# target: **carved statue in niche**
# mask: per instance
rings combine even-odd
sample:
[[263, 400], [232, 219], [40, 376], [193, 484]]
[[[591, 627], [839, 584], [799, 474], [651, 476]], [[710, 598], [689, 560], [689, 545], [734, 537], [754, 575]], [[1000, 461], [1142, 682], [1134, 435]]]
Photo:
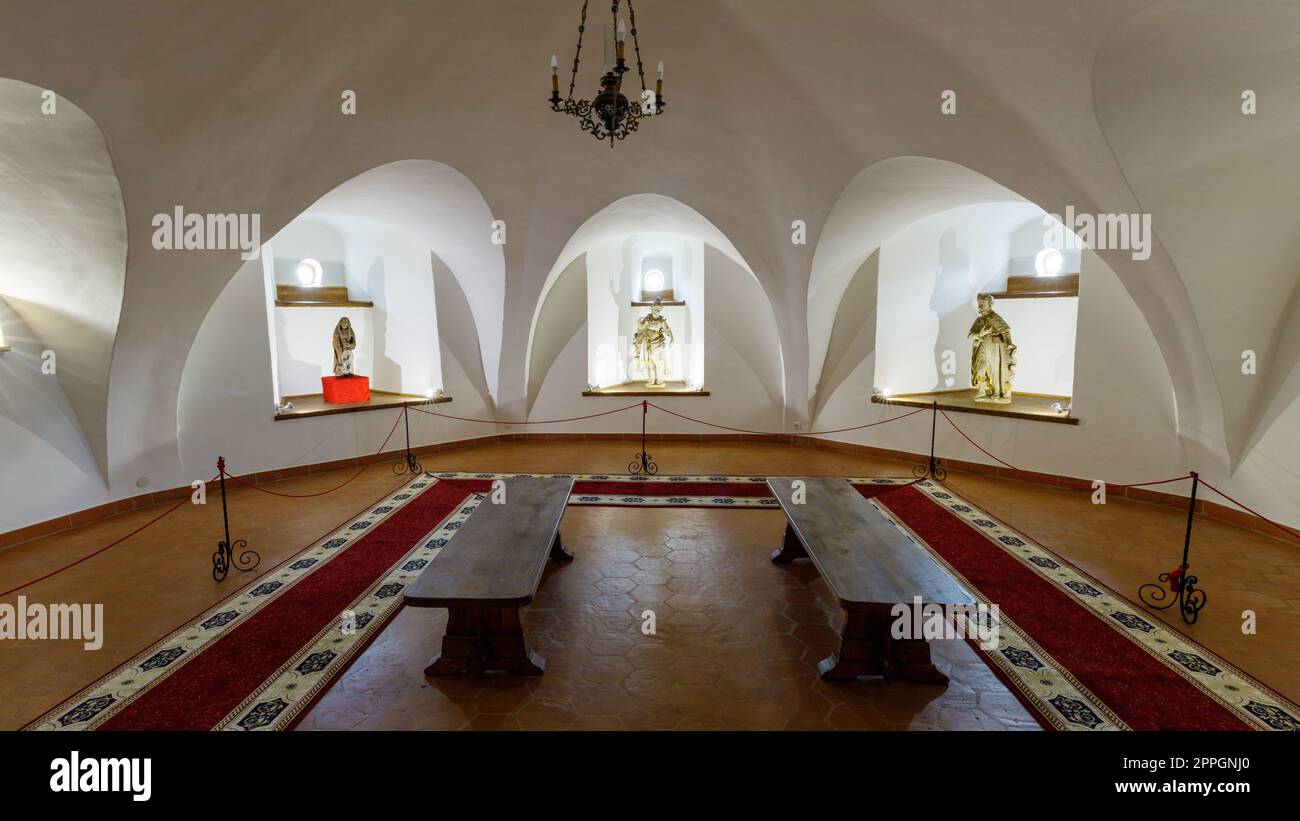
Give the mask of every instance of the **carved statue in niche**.
[[972, 343], [971, 377], [972, 385], [976, 390], [974, 401], [1006, 404], [1011, 402], [1012, 390], [1016, 361], [1015, 355], [1017, 348], [1012, 342], [1010, 326], [993, 310], [993, 297], [983, 293], [978, 298], [979, 315], [971, 327], [968, 336]]
[[662, 302], [657, 298], [652, 305], [650, 313], [640, 318], [633, 339], [635, 356], [648, 387], [657, 388], [666, 386], [663, 377], [667, 369], [664, 361], [667, 345], [673, 341], [673, 336], [666, 319], [662, 314]]
[[349, 318], [345, 316], [340, 319], [333, 333], [334, 373], [335, 377], [349, 377], [354, 375], [354, 353], [356, 346], [356, 336]]

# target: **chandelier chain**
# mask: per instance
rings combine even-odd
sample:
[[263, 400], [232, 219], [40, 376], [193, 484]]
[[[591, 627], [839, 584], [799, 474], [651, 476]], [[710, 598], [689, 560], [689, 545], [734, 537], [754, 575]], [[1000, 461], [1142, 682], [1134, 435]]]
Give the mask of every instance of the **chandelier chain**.
[[637, 62], [637, 66], [643, 94], [647, 90], [642, 60], [637, 33], [635, 10], [633, 4], [633, 0], [627, 0], [631, 27], [631, 34], [633, 39]]
[[574, 59], [570, 86], [567, 100], [572, 101], [576, 85], [576, 80], [579, 68], [579, 63], [583, 40], [583, 36], [585, 32], [589, 0], [584, 0], [579, 28], [579, 34], [577, 48]]
[[[625, 37], [620, 37], [615, 44], [618, 54], [616, 63], [603, 69], [599, 92], [591, 100], [575, 98], [577, 78], [581, 65], [581, 51], [584, 44], [590, 4], [589, 0], [583, 0], [577, 41], [567, 98], [561, 98], [556, 75], [549, 104], [553, 111], [576, 117], [581, 130], [602, 141], [608, 140], [611, 147], [637, 130], [645, 115], [662, 113], [665, 104], [658, 98], [647, 111], [644, 107], [647, 88], [633, 1], [627, 3], [641, 88], [642, 100], [630, 101], [621, 92], [624, 76], [630, 70], [629, 61], [625, 60]], [[610, 7], [614, 30], [621, 29], [619, 16], [622, 0], [610, 0]], [[553, 67], [553, 76], [559, 72]]]

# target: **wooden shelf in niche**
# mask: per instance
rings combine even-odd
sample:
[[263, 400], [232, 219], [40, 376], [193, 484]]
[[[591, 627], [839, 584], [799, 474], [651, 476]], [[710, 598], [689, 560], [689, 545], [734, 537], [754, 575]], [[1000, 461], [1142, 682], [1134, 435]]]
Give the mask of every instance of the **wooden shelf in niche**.
[[710, 395], [710, 391], [703, 389], [692, 389], [683, 382], [668, 382], [666, 387], [657, 389], [648, 388], [644, 381], [622, 383], [601, 388], [585, 390], [581, 395], [584, 397], [706, 397]]
[[276, 307], [360, 307], [369, 308], [374, 306], [372, 301], [351, 300], [347, 286], [298, 286], [278, 284], [275, 303]]
[[995, 299], [1052, 298], [1079, 297], [1079, 273], [1051, 277], [1029, 276], [1008, 276], [1006, 291], [988, 293]]
[[641, 290], [639, 299], [633, 299], [630, 303], [632, 307], [651, 307], [656, 299], [665, 307], [680, 307], [686, 304], [685, 299], [677, 299], [672, 288], [658, 291], [651, 291]]
[[389, 392], [372, 389], [369, 402], [338, 404], [325, 403], [322, 394], [284, 396], [282, 400], [294, 403], [294, 409], [283, 413], [276, 413], [274, 420], [280, 421], [340, 414], [380, 410], [405, 406], [448, 403], [453, 401], [451, 396], [446, 395], [430, 399], [424, 396]]
[[1024, 393], [1013, 393], [1012, 402], [1004, 405], [974, 401], [974, 388], [918, 393], [900, 394], [888, 396], [874, 395], [870, 398], [872, 403], [918, 408], [930, 408], [936, 401], [940, 410], [996, 416], [1035, 421], [1071, 425], [1078, 425], [1080, 420], [1064, 413], [1057, 413], [1050, 408], [1053, 403], [1058, 401], [1063, 408], [1071, 405], [1071, 397]]

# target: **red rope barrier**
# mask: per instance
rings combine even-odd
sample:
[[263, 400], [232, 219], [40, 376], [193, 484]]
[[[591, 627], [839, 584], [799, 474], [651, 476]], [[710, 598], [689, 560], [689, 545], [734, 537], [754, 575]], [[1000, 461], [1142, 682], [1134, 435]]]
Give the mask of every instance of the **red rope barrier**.
[[1253, 515], [1295, 538], [1300, 538], [1300, 533], [1261, 514], [1218, 489], [1203, 479], [1199, 483], [1243, 510]]
[[544, 420], [489, 420], [469, 418], [439, 413], [414, 406], [409, 406], [418, 412], [442, 418], [460, 421], [484, 424], [515, 425], [538, 425], [553, 424], [590, 419], [614, 414], [641, 407], [641, 402], [621, 408], [589, 415], [562, 419]]
[[[65, 571], [90, 559], [126, 541], [159, 521], [181, 507], [191, 497], [184, 497], [173, 506], [143, 525], [113, 542], [85, 556], [42, 576], [0, 593], [0, 598], [4, 597]], [[209, 483], [217, 480], [219, 476], [209, 479]]]
[[[373, 508], [393, 494], [396, 490], [413, 481], [410, 477], [403, 476], [398, 482], [369, 504], [359, 509], [338, 524], [331, 527], [319, 536], [308, 542], [287, 556], [278, 563], [252, 579], [254, 581], [268, 575], [298, 557], [301, 553], [348, 523], [367, 510]], [[180, 625], [188, 624], [193, 618]]]
[[[590, 415], [550, 420], [481, 420], [439, 413], [415, 407], [418, 412], [453, 420], [486, 424], [529, 425], [552, 424], [598, 418], [637, 408], [652, 407], [673, 416], [702, 425], [735, 432], [762, 435], [785, 435], [789, 434], [732, 427], [690, 417], [644, 400], [632, 405]], [[189, 498], [182, 498], [177, 503], [148, 522], [117, 540], [79, 559], [42, 576], [0, 593], [1, 598], [72, 568], [126, 541], [180, 508]], [[222, 468], [212, 482], [225, 475], [246, 488], [282, 498], [314, 498], [332, 493], [345, 487], [361, 475], [369, 465], [362, 465], [355, 474], [333, 488], [308, 494], [288, 494], [269, 490], [247, 482]], [[1055, 477], [1019, 468], [995, 455], [980, 445], [962, 430], [945, 411], [939, 410], [947, 422], [970, 444], [982, 453], [1008, 469], [1030, 476], [1051, 480]], [[1202, 484], [1237, 507], [1295, 538], [1300, 538], [1300, 532], [1272, 520], [1201, 479]], [[901, 420], [932, 409], [920, 408], [904, 415], [858, 426], [822, 431], [810, 431], [801, 435], [823, 435], [860, 430]], [[1124, 488], [1156, 486], [1193, 478], [1191, 473], [1184, 476], [1149, 482], [1119, 484], [1106, 483], [1112, 487]], [[379, 455], [391, 440], [399, 423], [413, 406], [405, 405], [374, 455]], [[925, 481], [925, 477], [889, 490], [895, 490]]]
[[[1258, 518], [1279, 530], [1295, 538], [1300, 538], [1300, 532], [1267, 517], [1245, 504], [1223, 492], [1202, 478], [1199, 483], [1240, 509]], [[968, 442], [986, 455], [1008, 468], [1027, 475], [1049, 478], [1044, 474], [1039, 474], [1018, 468], [994, 455], [973, 440], [944, 412], [940, 411], [949, 424]], [[1193, 474], [1189, 472], [1187, 475], [1163, 480], [1128, 484], [1106, 483], [1109, 487], [1127, 488], [1156, 486], [1191, 479]]]
[[[690, 417], [670, 410], [652, 403], [646, 403], [651, 407], [674, 416], [699, 424], [735, 432], [762, 435], [795, 435], [783, 432], [762, 431], [726, 426]], [[919, 413], [925, 412], [929, 408], [921, 408], [901, 416], [853, 427], [832, 430], [804, 432], [797, 434], [803, 436], [823, 435], [860, 430], [900, 420]]]
[[[359, 477], [369, 467], [370, 466], [367, 464], [360, 467], [355, 474], [342, 483], [330, 489], [308, 494], [290, 494], [269, 490], [247, 482], [238, 476], [230, 473], [221, 468], [221, 473], [244, 487], [266, 494], [284, 498], [314, 498], [332, 493], [346, 486]], [[407, 406], [403, 406], [387, 436], [374, 455], [379, 455], [391, 439], [398, 425], [407, 411]]]
[[[1019, 468], [994, 455], [977, 443], [960, 428], [943, 410], [938, 411], [952, 427], [969, 443], [990, 458], [1002, 465], [1017, 472], [1043, 479], [1054, 480], [1056, 477]], [[1191, 472], [1186, 475], [1155, 481], [1123, 484], [1104, 482], [1107, 487], [1120, 488], [1133, 488], [1159, 485], [1191, 479]]]
[[1190, 472], [1186, 475], [1163, 480], [1139, 483], [1120, 484], [1116, 483], [1106, 483], [1109, 487], [1130, 488], [1154, 486], [1186, 480], [1192, 478], [1192, 473]]

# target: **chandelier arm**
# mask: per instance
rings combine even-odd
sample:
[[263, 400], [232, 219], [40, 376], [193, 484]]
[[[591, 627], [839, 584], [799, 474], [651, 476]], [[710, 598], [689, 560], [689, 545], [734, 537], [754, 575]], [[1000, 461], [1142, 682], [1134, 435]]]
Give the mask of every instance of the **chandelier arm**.
[[629, 10], [631, 29], [637, 61], [637, 67], [643, 93], [647, 91], [642, 60], [637, 32], [636, 19], [633, 0], [627, 0]]
[[[620, 55], [615, 66], [603, 74], [600, 92], [591, 100], [575, 99], [576, 83], [589, 9], [589, 0], [583, 0], [578, 39], [568, 97], [560, 100], [558, 91], [554, 92], [550, 102], [552, 110], [577, 118], [581, 130], [601, 141], [608, 141], [611, 147], [639, 129], [640, 121], [648, 114], [662, 112], [663, 101], [656, 102], [656, 110], [644, 112], [641, 106], [628, 101], [621, 92], [624, 76], [630, 69], [625, 58], [625, 41], [619, 44], [624, 54]], [[633, 0], [627, 0], [639, 75], [643, 96], [647, 90], [636, 22]], [[619, 28], [619, 12], [622, 0], [611, 0], [610, 5], [614, 28]]]
[[589, 0], [584, 0], [579, 28], [579, 36], [573, 66], [570, 86], [568, 95], [568, 99], [572, 102], [575, 89], [577, 76], [579, 68], [580, 55], [585, 31]]

